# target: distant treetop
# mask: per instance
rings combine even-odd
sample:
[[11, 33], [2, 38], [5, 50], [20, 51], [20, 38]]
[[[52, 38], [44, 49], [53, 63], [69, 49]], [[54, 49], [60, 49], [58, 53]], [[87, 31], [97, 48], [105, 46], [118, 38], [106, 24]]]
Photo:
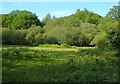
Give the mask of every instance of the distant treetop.
[[42, 24], [36, 15], [36, 14], [29, 11], [23, 10], [14, 10], [12, 11], [8, 14], [2, 16], [2, 24], [3, 22], [2, 26], [5, 27], [7, 27], [14, 30], [15, 29], [27, 29], [33, 25], [39, 26], [37, 25], [42, 26]]

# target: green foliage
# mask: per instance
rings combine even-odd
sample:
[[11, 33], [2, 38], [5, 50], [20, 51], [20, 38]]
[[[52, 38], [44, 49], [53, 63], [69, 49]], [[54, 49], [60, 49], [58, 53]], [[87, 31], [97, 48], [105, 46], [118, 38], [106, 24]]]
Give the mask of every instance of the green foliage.
[[91, 44], [95, 44], [97, 46], [102, 49], [106, 48], [108, 43], [107, 40], [108, 42], [107, 35], [104, 31], [102, 31], [98, 33], [92, 41]]
[[[19, 61], [19, 59], [26, 60], [34, 58], [47, 58], [48, 56], [48, 58], [50, 57], [46, 54], [44, 54], [44, 51], [38, 52], [40, 51], [35, 50], [31, 50], [27, 48], [10, 48], [6, 49], [1, 49], [3, 50], [2, 54], [4, 55], [2, 56], [8, 56], [7, 60], [8, 59], [10, 59], [14, 60], [18, 59]], [[3, 57], [3, 59], [5, 58], [7, 57]]]
[[44, 39], [42, 34], [40, 33], [38, 34], [34, 37], [35, 41], [36, 44], [40, 44], [44, 43]]
[[90, 44], [93, 39], [96, 35], [97, 31], [97, 26], [93, 24], [87, 23], [81, 23], [81, 25], [78, 31], [81, 31], [81, 38], [78, 39], [82, 41], [82, 43], [81, 44], [86, 46], [90, 46], [92, 44]]
[[12, 24], [13, 20], [14, 17], [9, 15], [10, 14], [2, 14], [2, 27], [9, 28], [11, 29]]
[[67, 44], [61, 44], [61, 47], [64, 48], [68, 48], [71, 47]]
[[[120, 31], [118, 29], [118, 21], [114, 19], [110, 18], [103, 18], [105, 19], [101, 19], [98, 26], [98, 31], [102, 33], [103, 32], [105, 33], [102, 35], [98, 35], [101, 37], [103, 36], [103, 38], [106, 38], [102, 41], [101, 45], [105, 48], [105, 46], [108, 47], [106, 46], [111, 47], [112, 47], [116, 49], [118, 49], [118, 47], [116, 46], [118, 46], [120, 41], [119, 34]], [[104, 44], [106, 44], [107, 42], [107, 45], [104, 46]], [[106, 22], [106, 24], [103, 23]], [[103, 46], [102, 44], [103, 42]], [[106, 36], [105, 34], [106, 33]], [[104, 36], [105, 35], [105, 37]]]
[[39, 20], [37, 16], [31, 12], [25, 10], [19, 11], [21, 10], [15, 10], [13, 11], [8, 14], [2, 15], [2, 26], [5, 27], [9, 28], [13, 30], [20, 29], [27, 29], [33, 25], [37, 25], [38, 27], [38, 25], [42, 26], [42, 24]]
[[0, 28], [0, 48], [2, 45], [2, 28]]
[[109, 30], [108, 32], [107, 30], [107, 36], [109, 40], [109, 45], [117, 49], [118, 49], [119, 44], [120, 42], [120, 38], [119, 34], [120, 32], [118, 28], [118, 21], [114, 21], [111, 25], [113, 25]]
[[57, 19], [55, 15], [52, 17], [52, 20], [56, 20]]
[[81, 26], [76, 28], [77, 27], [69, 27], [65, 26], [59, 27], [51, 27], [50, 24], [48, 24], [44, 27], [46, 35], [48, 36], [46, 37], [53, 37], [57, 39], [57, 43], [64, 43], [69, 45], [82, 46], [88, 46], [93, 38], [95, 34], [96, 30], [96, 26], [92, 24], [86, 23], [81, 23]]
[[[102, 49], [108, 48], [108, 46], [110, 47], [117, 48], [118, 44], [119, 46], [119, 40], [118, 21], [119, 18], [109, 18], [101, 17], [101, 16], [86, 9], [82, 10], [79, 9], [75, 12], [76, 13], [69, 16], [68, 16], [57, 18], [54, 15], [53, 17], [49, 14], [47, 14], [43, 20], [43, 24], [39, 21], [36, 15], [31, 12], [25, 10], [21, 11], [18, 10], [10, 12], [9, 14], [3, 14], [2, 25], [4, 30], [5, 27], [11, 29], [12, 29], [11, 32], [8, 37], [9, 37], [10, 41], [7, 41], [7, 36], [3, 36], [4, 42], [3, 40], [3, 44], [18, 44], [23, 45], [25, 44], [30, 45], [49, 44], [56, 44], [60, 45], [61, 44], [65, 44], [75, 46], [93, 46], [95, 45]], [[117, 6], [113, 6], [113, 8], [107, 13], [110, 13], [117, 10], [118, 8]], [[41, 25], [42, 27], [44, 23], [44, 27], [41, 28]], [[116, 12], [115, 14], [111, 13], [114, 15], [116, 15]], [[108, 16], [110, 15], [108, 14], [107, 14]], [[116, 17], [115, 16], [111, 16], [114, 17]]]
[[31, 28], [27, 29], [19, 30], [11, 31], [10, 29], [6, 28], [2, 28], [1, 31], [2, 29], [2, 34], [3, 44], [7, 44], [22, 45], [37, 45], [41, 43], [44, 43], [44, 34], [43, 36], [44, 31], [43, 28], [42, 28], [39, 26], [32, 26]]
[[57, 39], [54, 37], [46, 37], [44, 42], [50, 44], [57, 44]]
[[45, 25], [49, 22], [53, 20], [56, 20], [57, 19], [54, 14], [53, 18], [49, 13], [42, 19], [43, 26], [44, 25]]
[[[101, 17], [99, 15], [89, 12], [91, 11], [85, 10], [83, 11], [79, 11], [74, 14], [73, 14], [69, 16], [56, 19], [57, 20], [50, 21], [44, 26], [46, 37], [46, 39], [47, 37], [49, 41], [50, 38], [55, 38], [56, 40], [56, 41], [52, 43], [59, 43], [57, 44], [61, 43], [59, 44], [64, 43], [69, 45], [82, 46], [89, 46], [91, 41], [91, 39], [92, 41], [96, 33], [96, 28], [98, 27], [94, 24], [98, 24], [99, 19], [101, 19]], [[89, 19], [88, 17], [96, 17], [98, 16], [97, 21], [94, 22], [98, 22], [97, 23], [86, 21], [84, 21], [84, 18], [88, 18]], [[84, 12], [86, 14], [82, 19], [82, 15], [84, 15]], [[50, 39], [50, 43], [52, 42]], [[89, 23], [84, 23], [87, 22]]]
[[[115, 6], [115, 11], [116, 9], [115, 5], [111, 10], [107, 16], [110, 17], [114, 17], [112, 18], [107, 18], [101, 17], [101, 16], [86, 9], [82, 10], [77, 9], [76, 13], [69, 16], [58, 18], [52, 18], [49, 14], [43, 19], [44, 25], [44, 27], [40, 27], [43, 26], [43, 25], [38, 19], [36, 15], [28, 11], [12, 11], [12, 12], [8, 14], [4, 14], [2, 18], [2, 25], [3, 27], [0, 31], [2, 31], [2, 36], [3, 44], [29, 45], [33, 45], [34, 46], [39, 45], [39, 47], [32, 47], [26, 46], [28, 47], [22, 46], [19, 47], [15, 46], [3, 47], [2, 51], [3, 59], [2, 57], [2, 62], [4, 66], [2, 66], [3, 74], [3, 82], [9, 82], [13, 81], [18, 82], [47, 82], [45, 81], [54, 82], [118, 82], [118, 63], [119, 65], [118, 58], [119, 54], [116, 49], [118, 48], [120, 42], [120, 38], [119, 35], [120, 31], [118, 31], [118, 17], [116, 20], [116, 11], [115, 14], [113, 12]], [[96, 47], [89, 48], [87, 47], [74, 47], [77, 46], [87, 46], [94, 45], [94, 43]], [[113, 48], [115, 49], [113, 50], [109, 50]]]
[[79, 48], [77, 52], [77, 56], [102, 56], [104, 52], [102, 49], [97, 48], [89, 49], [90, 48], [86, 49], [88, 48], [82, 49]]
[[30, 45], [34, 44], [43, 43], [43, 36], [44, 30], [39, 26], [33, 26], [27, 30], [29, 31], [28, 32], [26, 37], [25, 38], [28, 44]]
[[49, 47], [60, 48], [61, 46], [57, 44], [41, 44], [38, 46], [43, 47]]
[[52, 20], [51, 15], [48, 13], [45, 17], [45, 19], [44, 17], [42, 21], [45, 25], [48, 21]]
[[49, 50], [47, 48], [44, 50], [39, 50], [43, 47], [37, 48], [39, 47], [31, 47], [27, 48], [24, 46], [18, 47], [14, 46], [10, 46], [8, 47], [3, 47], [2, 52], [3, 56], [2, 63], [4, 66], [2, 66], [3, 82], [13, 82], [11, 81], [18, 82], [47, 82], [84, 82], [82, 83], [91, 82], [119, 82], [118, 77], [118, 63], [119, 65], [118, 59], [116, 56], [116, 51], [110, 51], [104, 52], [96, 48], [81, 48], [76, 52], [71, 51], [70, 48], [66, 48], [68, 51], [61, 50], [57, 51], [59, 48], [53, 48]]
[[113, 7], [112, 5], [112, 9], [111, 7], [109, 11], [106, 15], [106, 17], [115, 18], [119, 18], [120, 17], [120, 13], [119, 9], [120, 11], [120, 6], [118, 5], [119, 6], [115, 5]]
[[13, 44], [19, 45], [23, 45], [27, 44], [26, 39], [25, 41], [26, 34], [27, 36], [27, 31], [25, 30], [19, 30], [12, 32], [10, 35], [10, 43]]
[[0, 29], [2, 32], [2, 43], [5, 44], [9, 44], [10, 42], [10, 40], [11, 30], [7, 28], [5, 28], [1, 29], [3, 28]]
[[82, 21], [83, 22], [95, 24], [98, 24], [98, 22], [102, 17], [101, 16], [90, 11], [86, 9], [83, 10], [83, 11], [79, 9], [76, 11], [75, 17]]

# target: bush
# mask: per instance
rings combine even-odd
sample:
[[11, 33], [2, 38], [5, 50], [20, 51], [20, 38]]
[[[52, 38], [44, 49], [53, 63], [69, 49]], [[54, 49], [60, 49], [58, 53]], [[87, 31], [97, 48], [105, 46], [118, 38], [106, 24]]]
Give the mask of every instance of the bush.
[[58, 42], [56, 38], [54, 37], [47, 37], [46, 36], [45, 41], [44, 43], [53, 44], [57, 44]]
[[12, 44], [16, 45], [14, 44], [19, 45], [24, 45], [28, 43], [26, 42], [25, 38], [27, 34], [27, 31], [25, 30], [16, 30], [18, 31], [13, 31], [11, 34], [10, 40], [11, 44]]
[[77, 56], [86, 56], [84, 55], [91, 56], [100, 56], [104, 53], [103, 52], [101, 49], [95, 48], [93, 49], [79, 49], [77, 53]]
[[105, 49], [106, 48], [108, 39], [107, 36], [106, 32], [102, 31], [100, 32], [99, 32], [91, 42], [91, 45], [95, 44], [98, 48]]
[[31, 45], [40, 45], [38, 44], [43, 43], [43, 36], [44, 30], [39, 26], [32, 26], [32, 27], [28, 29], [28, 32], [25, 38], [28, 44]]
[[26, 59], [29, 60], [27, 59], [38, 58], [49, 58], [49, 54], [45, 53], [43, 52], [45, 51], [32, 50], [33, 49], [23, 48], [9, 48], [5, 49], [2, 49], [3, 53], [2, 51], [3, 59], [8, 58], [6, 59], [17, 60], [21, 59], [26, 60]]
[[40, 34], [36, 34], [34, 38], [35, 39], [35, 43], [38, 44], [43, 44], [44, 40], [43, 35], [39, 33]]
[[10, 44], [10, 42], [11, 30], [7, 28], [3, 28], [1, 29], [2, 31], [2, 43], [5, 44]]
[[39, 44], [40, 47], [53, 47], [60, 48], [61, 46], [57, 44]]
[[61, 44], [61, 48], [69, 48], [71, 47], [67, 44]]

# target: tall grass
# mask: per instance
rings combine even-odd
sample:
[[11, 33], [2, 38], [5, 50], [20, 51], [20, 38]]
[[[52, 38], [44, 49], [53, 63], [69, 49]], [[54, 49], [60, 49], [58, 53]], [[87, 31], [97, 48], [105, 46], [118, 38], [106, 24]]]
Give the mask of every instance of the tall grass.
[[65, 51], [61, 50], [57, 51], [55, 47], [52, 48], [55, 49], [50, 51], [48, 50], [41, 50], [37, 48], [33, 48], [17, 47], [7, 47], [2, 49], [3, 59], [3, 67], [2, 65], [3, 71], [3, 82], [118, 82], [118, 66], [119, 62], [118, 61], [118, 57], [116, 56], [117, 52], [115, 51], [101, 51], [100, 49], [96, 48], [81, 48], [76, 52], [77, 51], [72, 51], [68, 49], [70, 51]]

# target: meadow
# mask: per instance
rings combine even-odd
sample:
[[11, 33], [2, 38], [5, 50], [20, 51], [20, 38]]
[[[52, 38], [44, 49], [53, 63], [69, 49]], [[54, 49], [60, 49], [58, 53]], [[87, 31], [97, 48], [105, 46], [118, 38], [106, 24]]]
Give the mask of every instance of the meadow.
[[81, 47], [58, 45], [51, 45], [45, 44], [47, 45], [40, 45], [35, 47], [29, 46], [19, 46], [7, 45], [3, 45], [2, 50], [2, 72], [3, 70], [2, 77], [3, 78], [2, 81], [5, 82], [117, 82], [119, 81], [118, 77], [118, 56], [117, 51], [113, 50], [109, 50], [103, 51], [99, 49], [96, 47]]
[[[8, 12], [0, 14], [1, 21], [0, 36], [1, 40], [0, 41], [2, 48], [0, 48], [0, 52], [2, 53], [2, 59], [0, 57], [0, 61], [2, 60], [2, 79], [3, 83], [6, 82], [83, 82], [89, 84], [88, 82], [96, 82], [100, 84], [99, 82], [120, 82], [119, 71], [119, 65], [120, 67], [119, 59], [120, 53], [118, 53], [120, 42], [120, 31], [118, 31], [120, 17], [119, 12], [120, 6], [114, 3], [114, 4], [109, 3], [93, 5], [97, 3], [89, 3], [90, 6], [88, 8], [88, 3], [85, 5], [80, 5], [77, 3], [71, 3], [67, 6], [68, 2], [63, 3], [57, 4], [58, 3], [48, 5], [48, 3], [39, 3], [39, 6], [37, 5], [38, 3], [32, 3], [33, 5], [29, 3], [21, 3], [26, 6], [22, 6], [21, 5], [20, 9], [16, 7], [11, 3], [7, 3], [5, 7], [9, 8], [9, 14]], [[51, 12], [59, 12], [59, 11], [65, 11], [65, 17], [64, 15], [59, 17], [56, 16], [57, 13], [55, 15]], [[107, 13], [103, 15], [99, 12], [103, 9]], [[66, 13], [68, 9], [75, 12], [73, 13]], [[86, 9], [93, 9], [97, 8], [96, 11]], [[21, 7], [25, 7], [24, 10], [20, 10]], [[79, 5], [77, 8], [73, 8], [78, 4]], [[34, 10], [25, 10], [30, 8]], [[35, 13], [35, 9], [39, 9], [36, 11]], [[41, 8], [40, 6], [45, 6]], [[63, 7], [62, 10], [59, 9]], [[42, 16], [46, 16], [42, 18]], [[108, 8], [105, 7], [108, 6]]]

